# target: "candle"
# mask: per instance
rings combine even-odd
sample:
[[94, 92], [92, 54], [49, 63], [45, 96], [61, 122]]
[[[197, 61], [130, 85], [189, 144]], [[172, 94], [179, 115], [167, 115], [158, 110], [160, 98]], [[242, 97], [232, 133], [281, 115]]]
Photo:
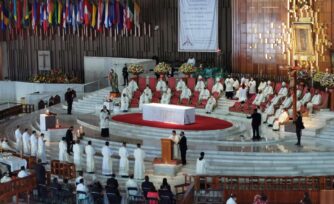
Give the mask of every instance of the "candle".
[[60, 127], [59, 122], [58, 118], [57, 120], [56, 118], [56, 128], [59, 128]]
[[259, 39], [263, 38], [262, 37], [262, 34], [260, 32], [259, 34]]
[[79, 129], [81, 134], [84, 133], [83, 128], [81, 125]]
[[272, 29], [274, 28], [274, 24], [275, 23], [271, 22], [271, 25], [270, 25]]
[[268, 59], [268, 54], [266, 52], [265, 57], [265, 59]]
[[80, 137], [80, 132], [78, 128], [77, 132], [77, 136]]

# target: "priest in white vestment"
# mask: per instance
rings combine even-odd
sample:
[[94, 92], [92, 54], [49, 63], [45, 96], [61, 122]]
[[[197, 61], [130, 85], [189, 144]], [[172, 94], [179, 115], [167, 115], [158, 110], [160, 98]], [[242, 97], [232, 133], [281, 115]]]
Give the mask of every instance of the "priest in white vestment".
[[228, 99], [232, 99], [233, 97], [233, 86], [234, 80], [232, 78], [228, 77], [227, 77], [225, 81], [225, 90], [226, 98]]
[[169, 138], [170, 139], [173, 141], [173, 159], [178, 159], [180, 158], [179, 147], [178, 142], [179, 144], [180, 138], [178, 134], [177, 136], [175, 129], [174, 131], [173, 129], [172, 134]]
[[162, 95], [160, 103], [163, 104], [169, 104], [170, 102], [171, 94], [170, 94], [166, 92], [165, 91]]
[[129, 174], [129, 168], [128, 151], [126, 147], [126, 143], [124, 141], [122, 147], [120, 147], [119, 152], [118, 151], [120, 157], [119, 164], [119, 175], [122, 176], [128, 176]]
[[262, 115], [262, 119], [264, 122], [265, 124], [267, 121], [268, 117], [274, 115], [275, 111], [275, 106], [270, 100], [267, 104], [267, 105], [264, 111], [261, 115]]
[[216, 82], [212, 88], [211, 93], [212, 91], [212, 94], [216, 92], [220, 94], [219, 95], [223, 92], [224, 88], [222, 84], [223, 83], [221, 83], [219, 78], [216, 78]]
[[261, 103], [265, 101], [265, 97], [263, 93], [261, 92], [263, 91], [259, 91], [259, 92], [256, 96], [252, 103], [254, 105], [259, 106]]
[[240, 85], [239, 81], [237, 81], [239, 80], [235, 78], [233, 84], [233, 86], [234, 90], [238, 90]]
[[10, 147], [8, 143], [8, 141], [6, 138], [2, 139], [1, 145], [0, 143], [2, 149], [5, 150], [11, 151], [15, 152], [16, 150]]
[[301, 103], [301, 105], [306, 105], [309, 101], [310, 103], [311, 97], [312, 97], [309, 89], [307, 89], [307, 90], [303, 97], [300, 101], [297, 101]]
[[130, 104], [128, 96], [125, 94], [123, 94], [121, 98], [121, 105], [120, 110], [124, 112], [127, 112], [129, 108], [129, 102]]
[[58, 158], [60, 162], [68, 162], [69, 160], [68, 161], [67, 145], [66, 140], [65, 142], [66, 138], [64, 136], [61, 141], [59, 143], [59, 158]]
[[248, 84], [249, 90], [249, 94], [256, 94], [256, 81], [252, 78], [251, 78]]
[[313, 113], [313, 106], [318, 105], [320, 105], [322, 101], [321, 95], [320, 95], [318, 91], [315, 91], [315, 95], [312, 97], [311, 101], [307, 103], [307, 108], [309, 112], [309, 113]]
[[275, 120], [279, 118], [277, 117], [281, 116], [279, 115], [285, 110], [280, 108], [276, 110], [274, 115], [268, 117], [267, 121], [267, 125], [270, 127], [272, 127], [274, 123]]
[[161, 91], [159, 92], [167, 91], [167, 85], [165, 81], [164, 81], [162, 77], [160, 77], [159, 80], [156, 85], [156, 91]]
[[42, 133], [38, 138], [38, 158], [41, 159], [42, 163], [45, 163], [46, 161], [46, 148], [45, 143], [46, 141], [44, 139], [44, 134]]
[[190, 98], [192, 94], [191, 90], [189, 88], [185, 87], [184, 88], [181, 93], [180, 98], [181, 100], [185, 98], [186, 99], [190, 99]]
[[268, 80], [267, 85], [264, 90], [263, 93], [265, 98], [269, 97], [268, 96], [273, 94], [274, 92], [273, 87], [271, 85], [271, 81], [269, 81]]
[[246, 86], [244, 85], [246, 84], [242, 84], [242, 85], [238, 90], [238, 95], [237, 97], [239, 102], [245, 102], [247, 99], [247, 91], [248, 91]]
[[76, 169], [76, 171], [82, 171], [82, 160], [83, 148], [80, 144], [80, 140], [77, 140], [75, 144], [73, 146], [73, 158]]
[[23, 146], [22, 135], [20, 128], [20, 126], [18, 125], [16, 130], [15, 131], [16, 147], [17, 151], [20, 152], [23, 150]]
[[29, 129], [25, 129], [25, 130], [22, 136], [23, 144], [23, 153], [26, 154], [30, 154], [30, 136], [28, 130]]
[[280, 125], [281, 125], [289, 121], [289, 116], [288, 111], [286, 108], [282, 110], [284, 111], [282, 112], [281, 113], [278, 118], [278, 119], [274, 121], [273, 128], [274, 131], [278, 131], [280, 127]]
[[142, 110], [143, 109], [143, 105], [146, 104], [150, 103], [150, 100], [148, 94], [146, 94], [143, 92], [140, 97], [139, 104], [139, 110]]
[[38, 146], [38, 140], [36, 135], [36, 131], [33, 131], [31, 136], [30, 137], [30, 142], [31, 152], [31, 156], [37, 156]]
[[200, 103], [202, 100], [208, 100], [208, 99], [210, 96], [210, 91], [206, 88], [205, 88], [201, 90], [199, 95], [199, 99], [198, 99]]
[[207, 172], [207, 165], [206, 161], [204, 157], [205, 153], [203, 152], [202, 153], [201, 151], [200, 156], [197, 160], [196, 163], [196, 174], [206, 174]]
[[152, 100], [152, 91], [149, 87], [149, 85], [147, 85], [143, 92], [144, 93], [148, 96], [149, 100]]
[[134, 166], [134, 178], [137, 179], [144, 179], [145, 169], [144, 161], [145, 157], [145, 152], [141, 149], [141, 145], [139, 144], [137, 144], [137, 149], [134, 150], [135, 165]]
[[131, 92], [132, 93], [133, 93], [138, 90], [138, 86], [137, 82], [133, 79], [131, 79], [130, 84], [129, 82], [128, 87]]
[[102, 147], [101, 151], [102, 157], [103, 155], [102, 166], [102, 174], [106, 176], [108, 176], [112, 174], [113, 173], [112, 166], [112, 160], [111, 155], [112, 157], [112, 152], [109, 146], [109, 141], [105, 142], [105, 146]]
[[133, 93], [131, 92], [129, 87], [125, 87], [122, 91], [122, 96], [125, 95], [131, 100], [133, 95]]
[[93, 146], [92, 147], [92, 142], [90, 141], [88, 141], [88, 143], [85, 148], [86, 160], [86, 172], [89, 173], [94, 173], [95, 169], [95, 162], [94, 157], [96, 152]]
[[186, 88], [186, 85], [182, 78], [180, 78], [177, 84], [176, 89], [178, 91], [182, 91], [185, 86]]
[[280, 108], [283, 109], [289, 109], [291, 107], [293, 100], [293, 99], [290, 93], [288, 93], [288, 94], [285, 98], [285, 99], [282, 104]]
[[199, 92], [205, 88], [205, 84], [203, 80], [202, 76], [198, 76], [198, 81], [197, 82], [194, 90]]
[[274, 97], [271, 99], [271, 103], [273, 104], [273, 106], [279, 105], [278, 104], [281, 99], [281, 95], [280, 97], [277, 93], [274, 93]]
[[266, 89], [267, 84], [268, 83], [262, 80], [259, 85], [258, 87], [258, 91], [264, 91], [265, 87]]
[[208, 100], [206, 105], [205, 108], [206, 113], [208, 114], [212, 113], [213, 110], [216, 104], [216, 100], [212, 95]]

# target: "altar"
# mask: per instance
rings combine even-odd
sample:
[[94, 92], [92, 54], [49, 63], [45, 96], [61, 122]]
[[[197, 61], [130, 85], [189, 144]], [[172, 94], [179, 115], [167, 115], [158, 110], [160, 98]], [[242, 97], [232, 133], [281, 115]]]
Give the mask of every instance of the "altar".
[[151, 103], [149, 104], [144, 104], [143, 107], [143, 120], [161, 122], [169, 123], [173, 123], [183, 125], [195, 123], [195, 108], [193, 107], [181, 106], [177, 105], [161, 104], [155, 103]]
[[55, 128], [56, 126], [56, 116], [53, 114], [40, 114], [40, 129], [41, 131], [45, 131], [49, 129], [50, 128]]

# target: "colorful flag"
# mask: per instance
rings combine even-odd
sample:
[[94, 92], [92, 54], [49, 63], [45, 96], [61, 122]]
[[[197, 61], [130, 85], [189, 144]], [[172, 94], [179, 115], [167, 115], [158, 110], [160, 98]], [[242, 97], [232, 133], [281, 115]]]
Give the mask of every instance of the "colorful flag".
[[13, 0], [13, 14], [14, 20], [16, 23], [17, 19], [17, 0]]
[[52, 24], [53, 20], [54, 10], [54, 5], [53, 0], [48, 0], [47, 3], [47, 7], [48, 23], [51, 24]]
[[120, 3], [119, 6], [119, 14], [118, 29], [121, 31], [124, 27], [124, 9], [125, 11], [123, 4]]
[[105, 13], [104, 20], [104, 24], [106, 28], [109, 28], [110, 27], [109, 20], [109, 0], [106, 0], [105, 3], [104, 11]]
[[83, 21], [83, 8], [82, 4], [83, 5], [81, 0], [79, 0], [77, 5], [76, 18], [76, 24], [81, 24]]
[[98, 3], [98, 7], [97, 22], [97, 30], [101, 32], [102, 30], [102, 25], [101, 27], [102, 19], [102, 15], [103, 11], [102, 0], [99, 0]]
[[38, 4], [37, 0], [34, 0], [34, 2], [32, 8], [32, 29], [36, 31], [37, 27], [38, 17], [38, 10], [39, 12]]
[[29, 11], [29, 7], [28, 2], [29, 1], [25, 0], [23, 2], [23, 25], [26, 26], [29, 24], [29, 18], [30, 16]]
[[114, 1], [116, 0], [111, 0], [109, 6], [109, 22], [110, 28], [113, 24], [113, 22], [115, 17], [114, 12], [114, 7], [115, 3]]
[[91, 21], [91, 25], [94, 29], [96, 25], [97, 8], [95, 4], [94, 3], [92, 6], [92, 12]]
[[2, 19], [3, 17], [2, 22], [2, 28], [3, 30], [7, 29], [7, 26], [8, 28], [10, 18], [8, 9], [7, 9], [5, 4], [3, 4], [2, 9], [2, 15], [3, 15]]
[[118, 24], [120, 17], [120, 4], [119, 0], [117, 0], [115, 1], [114, 10], [114, 19], [113, 24], [116, 25]]
[[77, 27], [77, 19], [76, 21], [77, 17], [77, 13], [78, 13], [77, 9], [77, 5], [74, 5], [73, 3], [72, 16], [72, 26], [73, 32], [75, 32]]
[[139, 27], [140, 25], [140, 12], [141, 10], [139, 5], [136, 0], [134, 3], [134, 23], [136, 27]]
[[16, 7], [17, 5], [17, 15], [16, 28], [19, 30], [21, 30], [22, 26], [22, 7], [21, 2], [20, 0], [18, 1]]
[[126, 21], [126, 26], [128, 30], [131, 30], [133, 26], [134, 10], [134, 5], [132, 0], [127, 0]]
[[47, 32], [48, 26], [48, 14], [47, 9], [48, 5], [44, 4], [43, 9], [43, 26], [44, 32]]
[[89, 0], [84, 0], [84, 24], [87, 26], [89, 26], [91, 22], [90, 21], [90, 11], [89, 13], [90, 8], [89, 10], [90, 5], [88, 1]]
[[57, 18], [58, 16], [57, 23], [58, 25], [62, 25], [62, 21], [63, 15], [62, 16], [63, 12], [63, 6], [61, 1], [59, 1], [58, 4], [58, 13]]

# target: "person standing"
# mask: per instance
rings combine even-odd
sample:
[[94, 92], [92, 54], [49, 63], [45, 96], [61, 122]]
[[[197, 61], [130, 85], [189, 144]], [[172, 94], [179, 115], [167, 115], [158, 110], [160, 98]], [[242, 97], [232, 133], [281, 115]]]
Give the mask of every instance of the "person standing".
[[82, 154], [82, 148], [80, 144], [80, 140], [77, 140], [75, 144], [73, 146], [73, 158], [76, 169], [76, 171], [82, 171], [82, 160], [81, 162]]
[[67, 114], [71, 115], [73, 101], [75, 97], [75, 94], [73, 90], [70, 89], [72, 88], [68, 88], [66, 93], [65, 94], [65, 99], [67, 103]]
[[17, 124], [17, 129], [15, 130], [16, 146], [17, 151], [20, 152], [23, 150], [22, 147], [22, 141], [23, 143], [22, 138], [22, 134], [20, 128], [19, 124], [18, 126]]
[[26, 128], [22, 136], [23, 144], [23, 153], [26, 154], [30, 154], [30, 136], [27, 128]]
[[179, 145], [181, 156], [182, 164], [185, 165], [186, 165], [186, 159], [187, 143], [187, 138], [186, 138], [184, 133], [183, 130], [180, 134], [180, 138]]
[[294, 145], [301, 146], [301, 142], [302, 130], [303, 129], [305, 128], [302, 120], [302, 116], [300, 112], [297, 112], [297, 118], [294, 122], [296, 127], [297, 143]]
[[64, 136], [61, 141], [59, 143], [59, 161], [63, 162], [67, 162], [68, 160], [67, 146], [65, 140], [66, 140]]
[[86, 169], [87, 173], [94, 173], [95, 169], [95, 165], [94, 158], [95, 152], [96, 154], [94, 147], [93, 149], [92, 142], [90, 141], [88, 141], [88, 143], [85, 148], [86, 158], [87, 158]]
[[259, 132], [259, 128], [261, 124], [261, 114], [257, 112], [257, 109], [254, 109], [254, 111], [252, 115], [251, 114], [252, 121], [251, 126], [252, 124], [253, 136], [253, 140], [260, 140], [261, 138]]
[[196, 165], [196, 174], [206, 174], [207, 164], [205, 159], [204, 158], [205, 153], [203, 151], [202, 153], [201, 151], [200, 156], [197, 160]]
[[40, 159], [38, 159], [38, 163], [36, 164], [34, 168], [37, 182], [38, 185], [37, 190], [38, 188], [38, 192], [39, 194], [37, 195], [43, 195], [43, 193], [45, 193], [43, 189], [40, 185], [41, 183], [41, 185], [45, 185], [46, 183], [46, 172], [45, 168], [42, 163], [42, 160]]
[[112, 152], [109, 146], [109, 142], [107, 140], [104, 147], [102, 147], [101, 151], [102, 157], [103, 155], [102, 166], [102, 174], [106, 176], [108, 176], [112, 175], [112, 160], [111, 155], [112, 157]]
[[112, 93], [113, 92], [117, 92], [117, 93], [119, 92], [118, 87], [118, 76], [116, 72], [112, 69], [111, 68], [108, 76], [108, 77], [110, 84]]
[[45, 149], [46, 151], [45, 145], [44, 134], [42, 133], [38, 138], [38, 149], [37, 154], [38, 152], [38, 157], [41, 161], [42, 163], [46, 162], [46, 154]]
[[179, 147], [178, 147], [179, 145], [180, 137], [177, 135], [175, 129], [174, 131], [173, 129], [172, 134], [169, 138], [170, 139], [173, 141], [173, 159], [178, 159], [179, 157]]
[[120, 158], [119, 163], [119, 175], [125, 177], [129, 175], [128, 173], [129, 171], [129, 167], [128, 152], [126, 148], [126, 144], [127, 143], [123, 142], [123, 146], [121, 148], [120, 146], [119, 153]]
[[70, 156], [72, 151], [73, 153], [73, 135], [72, 130], [73, 132], [73, 126], [72, 126], [67, 130], [66, 135], [65, 139], [66, 137], [67, 148], [67, 152]]
[[100, 116], [100, 120], [101, 136], [104, 137], [109, 137], [109, 125], [110, 113], [106, 106], [104, 105], [102, 110], [101, 108]]
[[36, 135], [36, 131], [32, 131], [32, 135], [30, 137], [30, 142], [31, 152], [31, 156], [37, 156], [38, 148], [38, 141]]
[[137, 179], [144, 179], [145, 167], [144, 163], [145, 153], [141, 148], [141, 145], [139, 144], [137, 144], [137, 149], [134, 150], [135, 165], [134, 166], [134, 178]]
[[129, 76], [128, 71], [127, 64], [125, 64], [122, 70], [123, 80], [124, 81], [123, 86], [127, 86], [128, 84], [128, 74]]

